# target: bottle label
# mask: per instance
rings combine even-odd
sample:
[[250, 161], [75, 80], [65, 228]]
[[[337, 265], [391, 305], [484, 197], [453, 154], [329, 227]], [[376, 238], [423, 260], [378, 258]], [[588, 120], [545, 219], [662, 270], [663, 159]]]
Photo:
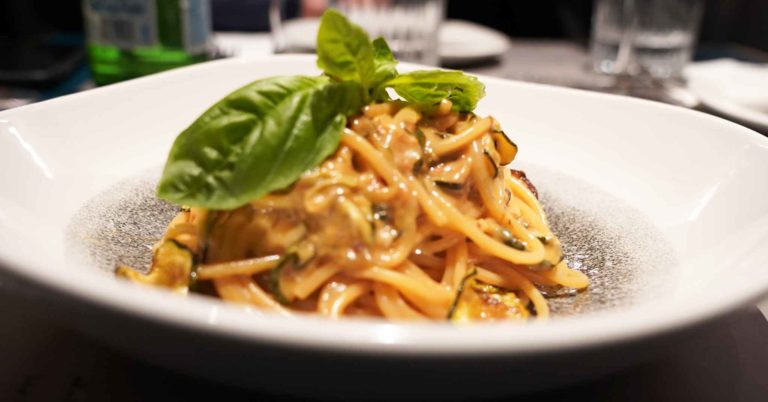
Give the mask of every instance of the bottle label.
[[88, 27], [88, 39], [90, 43], [115, 46], [125, 49], [132, 49], [138, 47], [150, 47], [158, 44], [157, 25], [154, 0], [87, 0], [83, 2], [86, 23]]

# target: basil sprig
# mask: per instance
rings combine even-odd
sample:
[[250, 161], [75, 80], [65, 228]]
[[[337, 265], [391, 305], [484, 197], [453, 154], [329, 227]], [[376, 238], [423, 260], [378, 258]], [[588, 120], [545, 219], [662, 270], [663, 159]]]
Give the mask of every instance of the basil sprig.
[[339, 80], [358, 81], [365, 89], [370, 89], [375, 69], [374, 62], [374, 53], [372, 45], [368, 36], [362, 28], [349, 22], [341, 13], [329, 9], [322, 17], [317, 37], [317, 64], [326, 74]]
[[269, 192], [290, 186], [304, 171], [316, 166], [337, 149], [341, 132], [346, 123], [346, 116], [362, 107], [362, 88], [354, 83], [331, 84], [327, 77], [294, 76], [270, 78], [251, 83], [229, 95], [209, 109], [177, 138], [170, 152], [158, 189], [158, 194], [161, 198], [180, 204], [217, 209], [230, 209], [238, 207]]
[[400, 75], [388, 81], [385, 85], [393, 90], [408, 102], [425, 105], [433, 105], [445, 99], [451, 100], [454, 108], [463, 112], [473, 111], [477, 102], [484, 94], [484, 85], [475, 77], [467, 75], [460, 71], [430, 70], [421, 70]]
[[270, 192], [288, 187], [306, 171], [317, 166], [337, 149], [347, 116], [358, 113], [365, 104], [390, 100], [387, 89], [391, 89], [405, 100], [427, 109], [444, 99], [450, 99], [457, 111], [471, 112], [484, 94], [484, 86], [475, 78], [458, 71], [428, 70], [397, 74], [397, 61], [382, 37], [371, 41], [363, 29], [351, 23], [340, 12], [330, 9], [323, 15], [318, 34], [318, 65], [325, 73], [321, 76], [296, 76], [267, 78], [253, 82], [231, 93], [207, 110], [176, 138], [166, 163], [157, 191], [159, 197], [176, 204], [220, 210], [237, 208]]

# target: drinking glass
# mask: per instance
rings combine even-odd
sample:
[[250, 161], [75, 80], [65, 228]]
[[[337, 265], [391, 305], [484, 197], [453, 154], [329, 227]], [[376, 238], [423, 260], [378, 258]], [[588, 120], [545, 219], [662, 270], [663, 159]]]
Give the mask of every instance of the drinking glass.
[[[342, 12], [353, 22], [362, 26], [372, 38], [380, 36], [386, 39], [391, 49], [398, 59], [428, 65], [437, 65], [439, 61], [438, 48], [438, 29], [444, 18], [445, 0], [330, 0], [327, 5]], [[272, 0], [270, 11], [270, 20], [275, 53], [298, 52], [305, 52], [314, 50], [317, 28], [319, 24], [318, 16], [304, 15], [288, 0]]]
[[438, 28], [444, 17], [444, 0], [389, 0], [385, 1], [347, 0], [330, 0], [330, 6], [336, 8], [345, 14], [354, 22], [362, 26], [372, 38], [380, 36], [386, 39], [392, 50], [399, 59], [430, 65], [438, 65]]
[[591, 49], [593, 68], [600, 73], [630, 75], [646, 74], [654, 78], [664, 79], [679, 77], [684, 66], [690, 61], [703, 8], [702, 0], [596, 0], [593, 21]]

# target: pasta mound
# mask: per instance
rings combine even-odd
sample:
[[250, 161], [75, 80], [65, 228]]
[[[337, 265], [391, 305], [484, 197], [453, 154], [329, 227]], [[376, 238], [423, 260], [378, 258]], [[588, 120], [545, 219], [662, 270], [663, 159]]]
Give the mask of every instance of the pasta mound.
[[455, 112], [448, 100], [427, 111], [396, 101], [365, 106], [360, 115], [350, 118], [337, 151], [317, 167], [308, 171], [289, 188], [266, 195], [232, 211], [216, 211], [197, 208], [183, 209], [170, 224], [162, 240], [156, 245], [152, 268], [147, 276], [122, 266], [118, 272], [136, 281], [164, 285], [185, 293], [193, 282], [210, 284], [211, 292], [230, 302], [250, 304], [283, 313], [314, 312], [330, 317], [351, 316], [377, 316], [392, 320], [451, 320], [459, 322], [477, 320], [545, 318], [549, 315], [548, 303], [536, 286], [561, 286], [578, 289], [588, 287], [587, 276], [566, 266], [558, 239], [550, 230], [535, 190], [522, 172], [503, 167], [514, 159], [517, 149], [493, 118]]

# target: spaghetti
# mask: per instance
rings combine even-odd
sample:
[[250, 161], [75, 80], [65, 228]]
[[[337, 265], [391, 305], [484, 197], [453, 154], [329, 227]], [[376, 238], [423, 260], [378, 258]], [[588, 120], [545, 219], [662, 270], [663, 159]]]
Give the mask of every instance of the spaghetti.
[[162, 240], [155, 247], [152, 267], [148, 275], [120, 266], [119, 273], [137, 281], [169, 286], [181, 292], [209, 282], [214, 293], [226, 301], [255, 305], [284, 314], [313, 311], [329, 317], [354, 316], [378, 316], [393, 320], [477, 320], [545, 318], [550, 314], [547, 302], [537, 286], [561, 286], [580, 290], [589, 286], [587, 276], [566, 266], [559, 241], [549, 228], [535, 190], [523, 173], [501, 167], [514, 159], [517, 149], [493, 118], [455, 112], [447, 99], [430, 111], [422, 111], [401, 101], [367, 105], [360, 115], [350, 118], [337, 151], [316, 168], [308, 171], [288, 189], [272, 193], [231, 211], [184, 209], [171, 222]]

